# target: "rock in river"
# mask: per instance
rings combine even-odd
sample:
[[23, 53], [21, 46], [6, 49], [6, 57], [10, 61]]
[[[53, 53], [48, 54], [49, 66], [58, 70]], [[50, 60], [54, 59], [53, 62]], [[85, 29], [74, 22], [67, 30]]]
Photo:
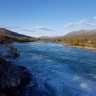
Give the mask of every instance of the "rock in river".
[[7, 62], [3, 59], [1, 59], [0, 62], [0, 91], [8, 96], [10, 96], [15, 92], [21, 88], [26, 85], [30, 82], [30, 73], [24, 69], [27, 69], [24, 67], [19, 67], [11, 64]]

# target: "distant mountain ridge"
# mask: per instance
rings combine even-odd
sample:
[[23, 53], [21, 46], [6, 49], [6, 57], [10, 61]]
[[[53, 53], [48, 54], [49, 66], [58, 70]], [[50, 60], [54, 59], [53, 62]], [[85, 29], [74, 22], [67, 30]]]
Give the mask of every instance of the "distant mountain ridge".
[[42, 36], [37, 38], [44, 39], [52, 39], [64, 37], [65, 36]]
[[67, 34], [63, 36], [57, 36], [51, 37], [45, 36], [39, 37], [42, 39], [46, 39], [59, 38], [78, 38], [91, 37], [96, 38], [96, 29], [92, 30], [86, 30], [74, 31]]
[[[88, 37], [92, 37], [96, 38], [96, 29], [94, 30], [86, 30], [74, 31], [67, 34], [63, 36], [52, 36], [54, 37], [44, 36], [38, 38], [42, 39], [46, 39], [59, 38], [79, 38]], [[1, 33], [12, 36], [17, 37], [21, 37], [34, 38], [34, 37], [29, 36], [21, 34], [8, 30], [4, 28], [0, 28], [0, 33]]]
[[96, 29], [94, 30], [86, 30], [74, 31], [69, 33], [62, 37], [69, 38], [77, 38], [90, 37], [95, 37], [96, 39]]
[[8, 30], [4, 28], [0, 28], [0, 33], [1, 33], [12, 36], [17, 37], [22, 37], [33, 38], [30, 36], [28, 36], [21, 34]]

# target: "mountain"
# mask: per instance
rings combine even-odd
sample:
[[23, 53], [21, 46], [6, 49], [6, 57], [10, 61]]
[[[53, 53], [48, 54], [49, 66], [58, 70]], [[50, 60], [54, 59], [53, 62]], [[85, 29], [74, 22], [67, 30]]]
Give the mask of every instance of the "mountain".
[[[42, 36], [37, 38], [42, 39], [52, 39], [57, 38], [61, 38], [62, 36]], [[63, 36], [63, 37], [64, 37], [65, 36]]]
[[7, 34], [5, 35], [10, 35], [16, 37], [22, 37], [33, 38], [30, 36], [28, 36], [21, 34], [8, 30], [4, 28], [0, 28], [0, 33]]
[[77, 38], [90, 37], [96, 37], [96, 30], [81, 30], [79, 31], [74, 31], [69, 33], [64, 36], [66, 38]]

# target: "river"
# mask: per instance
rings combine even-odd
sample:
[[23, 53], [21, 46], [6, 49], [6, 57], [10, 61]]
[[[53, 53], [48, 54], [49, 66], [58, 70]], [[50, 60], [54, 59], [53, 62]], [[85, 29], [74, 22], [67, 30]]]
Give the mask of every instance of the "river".
[[96, 96], [96, 50], [92, 50], [76, 48], [65, 46], [59, 43], [45, 42], [29, 42], [27, 43], [13, 43], [13, 45], [17, 48], [19, 53], [20, 53], [20, 57], [14, 60], [12, 60], [16, 65], [23, 66], [27, 67], [27, 68], [35, 79], [36, 86], [34, 86], [33, 78], [32, 80], [28, 86], [20, 91], [19, 93], [18, 91], [18, 96]]

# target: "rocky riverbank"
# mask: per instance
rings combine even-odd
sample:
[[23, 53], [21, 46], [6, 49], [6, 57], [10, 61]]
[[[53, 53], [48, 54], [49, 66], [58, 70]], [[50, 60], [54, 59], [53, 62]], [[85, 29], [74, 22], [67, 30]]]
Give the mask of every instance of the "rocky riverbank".
[[26, 85], [30, 82], [30, 78], [31, 76], [29, 72], [25, 70], [27, 69], [26, 68], [22, 66], [19, 66], [19, 67], [12, 64], [10, 63], [12, 62], [8, 62], [3, 59], [0, 59], [0, 96], [13, 96], [14, 93]]

